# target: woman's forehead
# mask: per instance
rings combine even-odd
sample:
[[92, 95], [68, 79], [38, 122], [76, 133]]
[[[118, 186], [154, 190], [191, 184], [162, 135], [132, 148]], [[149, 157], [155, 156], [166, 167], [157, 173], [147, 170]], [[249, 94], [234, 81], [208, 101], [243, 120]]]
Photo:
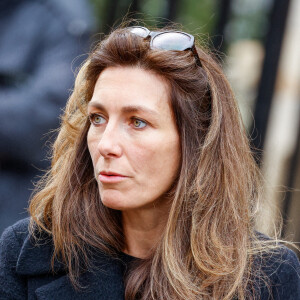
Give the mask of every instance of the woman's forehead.
[[157, 74], [151, 70], [147, 70], [137, 66], [117, 66], [115, 67], [109, 67], [103, 70], [100, 74], [96, 82], [95, 86], [99, 85], [103, 86], [115, 84], [121, 85], [125, 85], [127, 86], [133, 84], [137, 87], [141, 86], [143, 87], [147, 87], [147, 91], [151, 89], [159, 88], [168, 92], [169, 86], [167, 82], [163, 76]]
[[135, 67], [112, 67], [104, 70], [100, 75], [96, 83], [93, 95], [89, 105], [90, 106], [98, 104], [103, 106], [114, 105], [122, 106], [124, 110], [139, 110], [143, 108], [146, 110], [162, 110], [166, 108], [166, 103], [169, 110], [169, 89], [168, 84], [157, 75], [152, 72]]

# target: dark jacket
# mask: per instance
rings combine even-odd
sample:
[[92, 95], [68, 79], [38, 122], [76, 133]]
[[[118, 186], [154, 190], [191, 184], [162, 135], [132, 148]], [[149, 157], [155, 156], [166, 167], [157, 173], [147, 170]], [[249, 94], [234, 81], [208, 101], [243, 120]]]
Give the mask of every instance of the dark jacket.
[[[51, 274], [51, 255], [53, 251], [53, 247], [51, 239], [46, 239], [37, 246], [28, 235], [28, 226], [29, 218], [19, 222], [5, 230], [0, 241], [0, 299], [37, 299], [50, 300], [61, 299], [65, 300], [72, 299], [82, 299], [86, 300], [97, 299], [102, 299], [115, 300], [124, 299], [124, 294], [123, 275], [125, 267], [121, 260], [114, 259], [102, 254], [98, 254], [97, 259], [96, 268], [94, 272], [88, 272], [82, 275], [80, 283], [87, 287], [77, 292], [72, 286], [65, 272], [63, 265], [56, 261], [54, 267], [55, 271], [55, 275]], [[295, 254], [290, 250], [284, 247], [279, 254], [266, 259], [267, 263], [263, 270], [269, 275], [271, 282], [271, 289], [274, 299], [291, 300], [300, 299], [299, 264]], [[260, 290], [260, 299], [271, 299], [267, 288], [262, 284]]]

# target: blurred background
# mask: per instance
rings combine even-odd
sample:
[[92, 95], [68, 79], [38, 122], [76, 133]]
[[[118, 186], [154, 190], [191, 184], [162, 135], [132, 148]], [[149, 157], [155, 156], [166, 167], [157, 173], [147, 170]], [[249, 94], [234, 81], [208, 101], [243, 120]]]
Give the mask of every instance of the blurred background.
[[183, 29], [197, 36], [217, 54], [234, 89], [257, 162], [260, 166], [265, 180], [265, 190], [257, 226], [260, 231], [271, 235], [276, 231], [275, 222], [278, 216], [282, 216], [284, 225], [281, 237], [300, 242], [300, 57], [300, 0], [95, 0], [72, 0], [32, 1], [2, 0], [0, 7], [0, 160], [0, 231], [17, 220], [27, 216], [26, 209], [34, 181], [50, 163], [44, 158], [48, 148], [44, 146], [51, 136], [45, 134], [58, 126], [58, 116], [65, 104], [74, 80], [73, 72], [86, 56], [93, 42], [99, 39], [99, 33], [108, 33], [110, 29], [120, 24], [125, 15], [142, 19], [148, 27], [154, 24], [161, 26], [174, 22], [182, 24]]

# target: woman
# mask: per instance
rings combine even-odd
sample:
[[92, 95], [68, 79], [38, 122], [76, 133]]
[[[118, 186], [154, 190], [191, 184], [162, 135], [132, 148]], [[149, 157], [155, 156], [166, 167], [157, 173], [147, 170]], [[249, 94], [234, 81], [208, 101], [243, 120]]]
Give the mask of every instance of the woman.
[[256, 205], [260, 195], [260, 175], [252, 156], [231, 89], [219, 66], [208, 52], [194, 45], [194, 37], [183, 32], [151, 32], [142, 26], [115, 30], [97, 46], [79, 72], [74, 89], [65, 111], [58, 137], [54, 145], [52, 168], [40, 184], [40, 188], [30, 203], [30, 230], [28, 234], [28, 220], [24, 220], [7, 229], [1, 240], [1, 291], [4, 299], [122, 299], [222, 299], [296, 299], [300, 297], [299, 262], [293, 252], [256, 233], [253, 228]]

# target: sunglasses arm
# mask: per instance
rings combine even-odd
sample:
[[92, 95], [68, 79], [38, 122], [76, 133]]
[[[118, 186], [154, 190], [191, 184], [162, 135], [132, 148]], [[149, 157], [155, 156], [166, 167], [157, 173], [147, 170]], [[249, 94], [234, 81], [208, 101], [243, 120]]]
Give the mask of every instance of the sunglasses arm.
[[194, 45], [191, 50], [194, 55], [194, 56], [196, 60], [197, 65], [202, 68], [203, 68], [203, 66], [201, 62], [196, 48], [195, 45]]

